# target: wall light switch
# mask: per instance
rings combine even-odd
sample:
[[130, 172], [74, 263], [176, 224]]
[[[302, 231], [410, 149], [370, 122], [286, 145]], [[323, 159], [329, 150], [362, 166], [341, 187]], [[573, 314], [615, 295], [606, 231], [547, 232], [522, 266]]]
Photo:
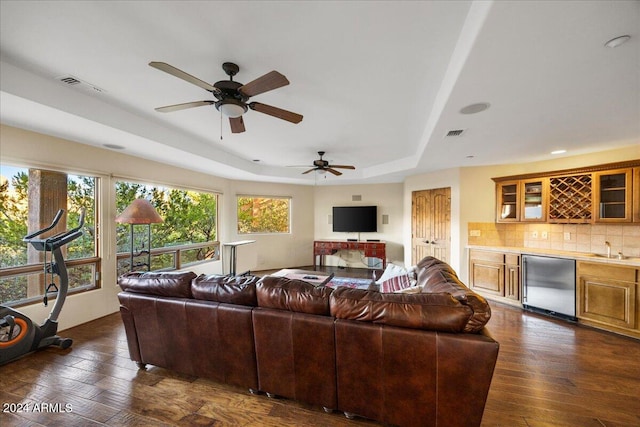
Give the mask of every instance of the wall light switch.
[[542, 239], [548, 239], [548, 232], [546, 231], [542, 231], [541, 236]]
[[531, 234], [531, 235], [533, 239], [537, 239], [538, 237], [538, 233], [537, 231], [533, 231]]
[[481, 235], [481, 230], [470, 230], [469, 232], [469, 236], [472, 237], [480, 237]]
[[571, 239], [571, 233], [569, 232], [564, 232], [564, 240], [566, 241], [570, 241]]

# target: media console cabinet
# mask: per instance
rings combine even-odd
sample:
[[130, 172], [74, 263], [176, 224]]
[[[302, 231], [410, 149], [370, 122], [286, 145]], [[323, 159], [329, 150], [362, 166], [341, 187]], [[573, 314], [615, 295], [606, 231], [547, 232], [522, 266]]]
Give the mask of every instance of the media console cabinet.
[[339, 241], [332, 241], [323, 240], [319, 241], [314, 241], [314, 248], [313, 265], [315, 270], [317, 258], [319, 255], [319, 265], [322, 266], [324, 261], [324, 255], [333, 255], [341, 250], [357, 250], [363, 252], [365, 257], [371, 257], [380, 259], [382, 262], [382, 269], [386, 268], [386, 246], [385, 242], [377, 241], [347, 241], [343, 240]]

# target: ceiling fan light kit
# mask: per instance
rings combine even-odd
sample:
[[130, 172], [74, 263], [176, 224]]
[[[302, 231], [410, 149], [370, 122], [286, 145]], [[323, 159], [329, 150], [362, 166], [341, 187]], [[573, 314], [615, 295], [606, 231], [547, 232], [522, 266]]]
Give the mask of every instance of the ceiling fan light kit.
[[223, 101], [219, 101], [215, 103], [216, 108], [225, 116], [231, 118], [236, 118], [242, 116], [247, 110], [247, 106], [243, 103], [234, 99], [228, 99]]
[[216, 108], [223, 115], [229, 118], [232, 133], [240, 133], [245, 131], [244, 122], [241, 117], [250, 109], [296, 124], [303, 120], [302, 115], [265, 104], [255, 102], [247, 103], [251, 97], [288, 85], [290, 83], [285, 76], [274, 70], [246, 84], [236, 82], [232, 79], [239, 71], [239, 66], [230, 62], [223, 63], [222, 67], [225, 73], [229, 76], [229, 80], [219, 81], [212, 85], [166, 63], [153, 61], [148, 64], [152, 67], [172, 75], [204, 89], [212, 94], [217, 100], [206, 100], [166, 106], [155, 109], [160, 112], [168, 112], [214, 104]]

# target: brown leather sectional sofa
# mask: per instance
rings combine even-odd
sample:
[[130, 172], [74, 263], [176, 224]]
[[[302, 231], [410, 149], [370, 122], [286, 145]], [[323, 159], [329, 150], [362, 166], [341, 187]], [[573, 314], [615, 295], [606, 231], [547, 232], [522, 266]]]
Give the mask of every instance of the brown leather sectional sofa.
[[423, 293], [411, 294], [383, 294], [374, 289], [328, 288], [282, 277], [224, 276], [197, 276], [189, 272], [161, 273], [128, 273], [117, 279], [122, 291], [119, 296], [131, 359], [143, 367], [150, 364], [247, 388], [252, 391], [298, 400], [314, 405], [376, 420], [386, 424], [404, 426], [479, 426], [498, 353], [498, 343], [490, 337], [484, 326], [490, 317], [490, 309], [486, 301], [463, 285], [449, 265], [429, 256], [418, 263], [417, 278]]

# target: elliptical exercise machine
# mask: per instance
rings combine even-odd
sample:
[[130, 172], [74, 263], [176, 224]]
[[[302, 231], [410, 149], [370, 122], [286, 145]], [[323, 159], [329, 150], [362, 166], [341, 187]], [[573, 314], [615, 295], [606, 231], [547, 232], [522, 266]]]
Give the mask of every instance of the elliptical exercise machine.
[[[61, 248], [81, 236], [85, 213], [83, 209], [77, 227], [49, 237], [43, 238], [36, 237], [54, 228], [64, 214], [64, 210], [60, 209], [49, 226], [24, 237], [23, 242], [29, 243], [38, 251], [44, 252], [44, 272], [51, 275], [51, 282], [45, 290], [44, 305], [47, 306], [49, 290], [53, 288], [53, 292], [57, 292], [56, 300], [49, 315], [42, 325], [37, 325], [28, 317], [18, 311], [6, 306], [0, 306], [0, 365], [3, 365], [33, 351], [53, 345], [65, 349], [71, 346], [72, 340], [68, 338], [62, 338], [57, 335], [58, 324], [57, 320], [65, 301], [68, 291], [68, 275]], [[53, 275], [59, 275], [59, 288], [54, 284]], [[47, 252], [51, 252], [51, 258], [47, 263]]]

